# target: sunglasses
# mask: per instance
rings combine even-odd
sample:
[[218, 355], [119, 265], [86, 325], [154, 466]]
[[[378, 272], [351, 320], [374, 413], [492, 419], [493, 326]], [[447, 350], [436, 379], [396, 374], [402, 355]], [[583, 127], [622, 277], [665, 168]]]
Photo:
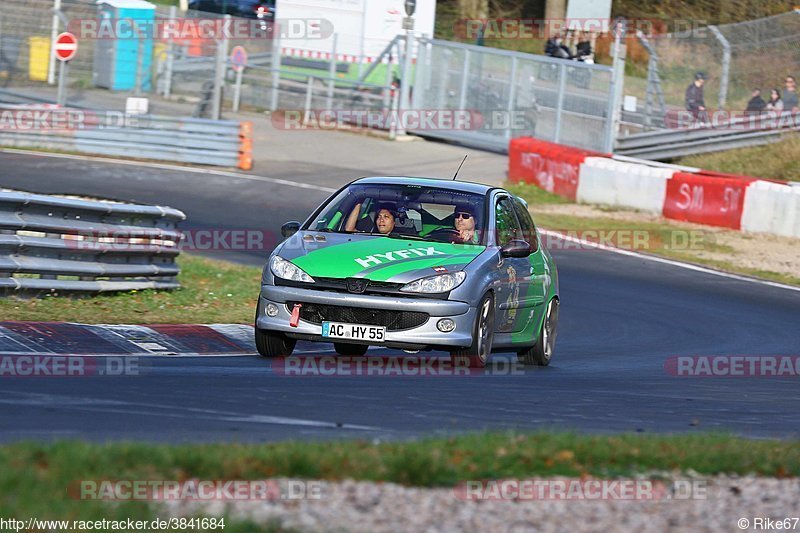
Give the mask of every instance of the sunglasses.
[[455, 219], [461, 219], [468, 220], [472, 218], [472, 214], [467, 212], [457, 212], [459, 213], [455, 213]]

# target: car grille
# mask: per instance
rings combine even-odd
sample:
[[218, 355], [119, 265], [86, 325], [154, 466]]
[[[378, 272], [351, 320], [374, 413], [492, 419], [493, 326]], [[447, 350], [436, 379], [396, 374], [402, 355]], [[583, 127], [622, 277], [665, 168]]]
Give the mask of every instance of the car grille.
[[[429, 318], [428, 313], [420, 312], [386, 310], [307, 303], [303, 303], [300, 312], [300, 318], [311, 323], [320, 324], [324, 321], [338, 322], [382, 326], [386, 327], [388, 331], [396, 331], [414, 328], [424, 324]], [[287, 302], [287, 309], [291, 313], [296, 302]]]

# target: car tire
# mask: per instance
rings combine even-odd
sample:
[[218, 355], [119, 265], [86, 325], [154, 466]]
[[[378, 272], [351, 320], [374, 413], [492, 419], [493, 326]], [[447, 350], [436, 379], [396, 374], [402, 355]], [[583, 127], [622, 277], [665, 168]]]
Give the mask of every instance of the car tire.
[[491, 292], [487, 292], [481, 299], [477, 308], [478, 312], [473, 327], [472, 335], [473, 341], [471, 347], [461, 348], [451, 351], [451, 362], [457, 366], [467, 366], [471, 368], [484, 368], [491, 353], [494, 332], [494, 315], [495, 311], [494, 298]]
[[337, 354], [344, 356], [364, 356], [370, 346], [365, 345], [345, 343], [341, 343], [335, 342], [334, 347]]
[[518, 352], [518, 361], [525, 365], [536, 366], [547, 366], [551, 361], [557, 334], [557, 327], [559, 307], [559, 299], [553, 298], [548, 305], [547, 312], [538, 336], [536, 340], [536, 344], [526, 350]]
[[290, 356], [295, 348], [296, 340], [292, 339], [281, 333], [255, 328], [255, 342], [259, 356], [267, 358]]

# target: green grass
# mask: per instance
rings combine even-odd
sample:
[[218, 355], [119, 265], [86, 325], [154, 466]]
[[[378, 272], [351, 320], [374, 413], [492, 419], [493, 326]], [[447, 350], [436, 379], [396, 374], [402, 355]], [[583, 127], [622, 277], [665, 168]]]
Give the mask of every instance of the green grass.
[[531, 206], [539, 204], [560, 204], [571, 203], [569, 200], [553, 193], [551, 193], [534, 185], [522, 182], [516, 183], [506, 182], [504, 186], [510, 192], [524, 199]]
[[685, 157], [678, 160], [678, 164], [697, 167], [709, 170], [766, 178], [794, 181], [800, 181], [800, 135], [787, 135], [785, 139], [777, 143], [767, 145]]
[[[708, 475], [731, 473], [783, 477], [800, 476], [800, 447], [797, 442], [740, 439], [724, 435], [651, 436], [647, 435], [589, 436], [566, 433], [542, 433], [525, 434], [509, 432], [472, 434], [415, 441], [374, 444], [364, 441], [304, 442], [255, 445], [235, 444], [203, 445], [95, 444], [81, 442], [23, 443], [0, 446], [0, 516], [34, 516], [46, 519], [149, 519], [158, 513], [143, 502], [108, 503], [75, 499], [66, 494], [82, 480], [244, 480], [289, 476], [299, 478], [336, 480], [351, 479], [393, 482], [409, 486], [454, 486], [462, 481], [539, 476], [577, 476], [618, 477], [644, 473], [656, 478], [669, 476], [670, 472], [691, 470]], [[246, 531], [252, 524], [239, 524], [230, 531]]]
[[137, 291], [88, 297], [49, 296], [25, 299], [18, 297], [0, 298], [0, 316], [4, 320], [35, 321], [70, 321], [90, 323], [128, 323], [135, 324], [158, 323], [252, 323], [260, 282], [261, 269], [183, 254], [177, 259], [182, 269], [179, 279], [183, 287], [174, 291]]

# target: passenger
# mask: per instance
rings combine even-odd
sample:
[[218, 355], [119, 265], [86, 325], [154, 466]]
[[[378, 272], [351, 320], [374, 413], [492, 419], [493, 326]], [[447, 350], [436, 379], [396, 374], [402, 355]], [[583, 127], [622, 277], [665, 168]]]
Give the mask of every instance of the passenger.
[[376, 222], [376, 226], [379, 233], [388, 234], [394, 230], [395, 226], [395, 213], [386, 206], [382, 206], [377, 213]]

